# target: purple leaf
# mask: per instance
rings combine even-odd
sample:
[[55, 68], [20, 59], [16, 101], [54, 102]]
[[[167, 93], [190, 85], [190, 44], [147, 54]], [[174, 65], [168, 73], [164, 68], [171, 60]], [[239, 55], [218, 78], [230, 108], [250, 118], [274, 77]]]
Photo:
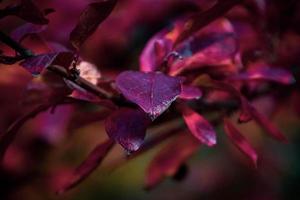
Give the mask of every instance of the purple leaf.
[[123, 147], [130, 152], [138, 150], [143, 142], [148, 124], [150, 123], [150, 120], [145, 113], [139, 110], [132, 109], [126, 108], [122, 108], [116, 111], [115, 111], [106, 119], [105, 124], [105, 129], [110, 138], [117, 142]]
[[165, 177], [169, 177], [175, 175], [180, 166], [199, 149], [200, 143], [193, 137], [186, 133], [183, 133], [175, 139], [170, 142], [159, 151], [157, 155], [153, 159], [148, 167], [146, 174], [145, 185], [147, 189], [152, 188], [161, 182]]
[[58, 53], [54, 53], [42, 54], [32, 57], [31, 57], [20, 63], [20, 65], [30, 72], [31, 74], [36, 75], [40, 74], [42, 71], [50, 65], [54, 65], [54, 64], [62, 66], [68, 68], [73, 60], [73, 53], [69, 52], [62, 52]]
[[106, 141], [96, 146], [96, 147], [80, 165], [79, 167], [75, 169], [71, 176], [70, 176], [68, 181], [56, 192], [59, 194], [61, 194], [71, 189], [80, 183], [88, 177], [101, 163], [111, 149], [113, 147], [114, 143], [111, 139]]
[[277, 82], [279, 83], [288, 85], [289, 84], [293, 84], [295, 81], [295, 79], [292, 74], [288, 71], [284, 69], [276, 68], [260, 67], [257, 69], [250, 70], [247, 72], [241, 73], [234, 76], [227, 78], [230, 80], [243, 80], [247, 81], [252, 80], [260, 80]]
[[115, 6], [117, 2], [117, 0], [100, 0], [100, 1], [93, 3], [89, 4], [87, 8], [85, 9], [81, 15], [78, 23], [74, 29], [72, 31], [70, 35], [70, 41], [73, 45], [74, 47], [79, 48], [92, 33], [97, 29], [98, 25], [106, 19], [112, 11]]
[[35, 34], [45, 31], [47, 27], [47, 25], [37, 25], [29, 23], [27, 23], [17, 28], [11, 33], [11, 37], [16, 41], [20, 42], [29, 35], [34, 34]]
[[198, 99], [200, 99], [202, 96], [202, 92], [198, 87], [192, 86], [182, 85], [182, 91], [179, 97], [179, 98], [187, 100]]
[[176, 98], [180, 95], [181, 91], [181, 80], [178, 78], [165, 75], [161, 73], [151, 72], [147, 73], [131, 71], [126, 71], [117, 76], [116, 83], [117, 87], [127, 99], [135, 103], [141, 107], [146, 113], [150, 114], [151, 118], [153, 119], [158, 116], [165, 111]]
[[188, 107], [182, 104], [180, 107], [184, 120], [190, 131], [201, 143], [205, 144], [210, 147], [215, 145], [216, 143], [216, 134], [213, 127], [212, 126], [205, 118]]
[[243, 153], [248, 157], [250, 158], [253, 163], [256, 168], [257, 166], [257, 155], [255, 150], [247, 140], [240, 132], [240, 131], [236, 129], [232, 123], [227, 119], [224, 119], [224, 128], [225, 132], [233, 144]]

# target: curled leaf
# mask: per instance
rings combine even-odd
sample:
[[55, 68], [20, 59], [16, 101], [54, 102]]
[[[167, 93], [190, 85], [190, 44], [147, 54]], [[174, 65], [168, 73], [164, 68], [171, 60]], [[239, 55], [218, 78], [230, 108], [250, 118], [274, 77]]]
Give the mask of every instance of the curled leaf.
[[89, 4], [87, 8], [83, 11], [81, 15], [78, 23], [74, 29], [72, 31], [70, 35], [70, 41], [73, 45], [74, 47], [79, 48], [92, 33], [97, 29], [98, 25], [106, 19], [112, 11], [115, 6], [117, 2], [117, 0], [100, 0], [97, 2]]
[[184, 120], [190, 131], [201, 143], [205, 144], [210, 147], [215, 145], [216, 143], [216, 134], [213, 127], [212, 126], [204, 117], [194, 111], [190, 108], [184, 105], [181, 105], [180, 107]]
[[257, 155], [255, 150], [252, 146], [247, 140], [240, 132], [239, 130], [235, 128], [233, 124], [227, 119], [224, 119], [224, 128], [225, 132], [233, 144], [243, 153], [248, 157], [249, 157], [256, 168], [257, 164]]
[[145, 185], [147, 189], [152, 188], [161, 182], [164, 178], [172, 176], [176, 174], [181, 165], [199, 149], [200, 143], [193, 137], [186, 133], [183, 133], [170, 142], [159, 151], [155, 156], [148, 167], [146, 174]]
[[116, 111], [115, 111], [106, 119], [105, 124], [105, 129], [109, 137], [117, 142], [124, 148], [130, 152], [138, 150], [142, 144], [146, 133], [146, 129], [148, 125], [150, 120], [147, 116], [143, 111], [132, 109], [126, 108], [122, 108]]
[[73, 188], [87, 178], [101, 163], [111, 149], [113, 147], [114, 143], [112, 140], [108, 140], [96, 146], [84, 161], [74, 170], [72, 174], [69, 178], [66, 183], [64, 183], [62, 187], [57, 191], [58, 194], [62, 194], [67, 191]]
[[131, 71], [126, 71], [117, 76], [116, 83], [117, 87], [127, 99], [135, 103], [141, 107], [144, 111], [150, 115], [152, 119], [156, 118], [158, 116], [166, 110], [176, 98], [180, 95], [181, 91], [181, 80], [178, 78], [165, 75], [161, 73], [151, 72], [147, 73]]

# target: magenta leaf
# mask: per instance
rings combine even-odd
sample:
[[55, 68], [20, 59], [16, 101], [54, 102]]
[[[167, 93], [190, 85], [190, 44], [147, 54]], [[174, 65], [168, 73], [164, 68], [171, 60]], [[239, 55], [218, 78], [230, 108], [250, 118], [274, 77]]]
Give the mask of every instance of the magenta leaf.
[[180, 95], [179, 98], [187, 100], [200, 99], [202, 96], [202, 92], [199, 88], [194, 86], [182, 85], [182, 90]]
[[37, 34], [46, 30], [47, 26], [48, 25], [38, 25], [30, 23], [27, 23], [17, 28], [11, 33], [11, 37], [16, 41], [20, 42], [29, 35], [33, 34]]
[[193, 137], [186, 133], [183, 133], [170, 142], [159, 151], [157, 155], [153, 159], [148, 167], [146, 174], [145, 186], [148, 190], [152, 188], [161, 182], [164, 178], [169, 177], [175, 175], [180, 166], [199, 149], [200, 143]]
[[295, 81], [295, 79], [291, 73], [287, 70], [279, 68], [275, 68], [261, 67], [260, 68], [251, 70], [251, 69], [247, 72], [241, 73], [234, 76], [227, 78], [230, 80], [243, 80], [247, 81], [252, 80], [256, 80], [271, 81], [279, 83], [288, 85], [289, 84], [293, 84]]
[[135, 103], [141, 107], [144, 111], [150, 115], [152, 119], [156, 118], [158, 116], [166, 110], [176, 98], [180, 95], [181, 91], [181, 81], [179, 78], [168, 76], [158, 72], [151, 72], [147, 73], [131, 71], [125, 71], [118, 76], [116, 80], [117, 87], [127, 99]]
[[46, 68], [50, 65], [54, 65], [54, 64], [62, 66], [68, 68], [73, 60], [73, 53], [69, 52], [60, 52], [58, 53], [52, 53], [42, 54], [35, 56], [31, 57], [20, 63], [20, 65], [30, 72], [33, 75], [37, 75], [39, 74]]
[[213, 127], [212, 126], [205, 118], [188, 107], [182, 104], [180, 107], [184, 120], [190, 131], [201, 143], [205, 144], [210, 147], [215, 145], [216, 143], [216, 134]]
[[170, 52], [172, 47], [172, 41], [166, 37], [167, 32], [168, 31], [164, 30], [155, 35], [146, 45], [140, 57], [140, 71], [147, 72], [152, 72], [157, 70], [160, 65], [161, 65], [166, 54]]
[[143, 111], [132, 109], [126, 108], [122, 108], [116, 111], [115, 111], [106, 119], [105, 124], [105, 129], [110, 138], [114, 140], [120, 144], [124, 148], [130, 152], [138, 150], [142, 144], [146, 133], [146, 129], [150, 121], [147, 115]]
[[74, 47], [79, 48], [92, 33], [97, 29], [98, 25], [106, 19], [112, 11], [115, 6], [117, 2], [117, 0], [100, 0], [100, 1], [93, 3], [89, 4], [87, 8], [83, 11], [81, 15], [78, 23], [74, 29], [72, 31], [70, 35], [70, 41], [73, 45]]
[[257, 155], [255, 150], [247, 140], [240, 132], [239, 130], [235, 128], [233, 124], [227, 119], [224, 119], [224, 128], [225, 132], [233, 144], [243, 153], [248, 157], [250, 158], [256, 168], [257, 165]]
[[65, 183], [63, 185], [57, 192], [58, 194], [62, 194], [67, 191], [71, 189], [80, 183], [84, 180], [98, 167], [114, 145], [114, 143], [112, 140], [108, 140], [96, 146], [94, 149], [88, 156], [80, 165], [81, 166], [77, 167], [69, 178], [69, 180]]

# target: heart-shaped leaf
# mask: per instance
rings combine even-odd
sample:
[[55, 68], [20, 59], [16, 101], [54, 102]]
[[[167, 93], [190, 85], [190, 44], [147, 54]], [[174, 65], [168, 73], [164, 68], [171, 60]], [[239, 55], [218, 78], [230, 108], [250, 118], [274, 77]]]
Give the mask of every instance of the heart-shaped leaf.
[[105, 123], [105, 129], [110, 138], [114, 140], [130, 152], [138, 150], [144, 140], [146, 129], [148, 125], [150, 120], [146, 114], [142, 111], [133, 109], [126, 108], [122, 108], [112, 113], [106, 120]]
[[117, 87], [127, 99], [135, 103], [141, 107], [144, 111], [150, 115], [152, 119], [156, 118], [158, 116], [166, 110], [177, 97], [181, 92], [181, 80], [178, 78], [165, 75], [161, 73], [155, 72], [151, 72], [147, 73], [131, 71], [126, 71], [117, 76], [116, 83]]

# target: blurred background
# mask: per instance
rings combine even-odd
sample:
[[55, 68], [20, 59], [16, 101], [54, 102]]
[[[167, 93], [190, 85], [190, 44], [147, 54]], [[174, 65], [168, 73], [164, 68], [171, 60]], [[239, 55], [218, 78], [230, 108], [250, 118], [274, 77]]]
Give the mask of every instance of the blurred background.
[[[88, 179], [72, 190], [61, 196], [56, 195], [55, 191], [70, 170], [78, 166], [95, 146], [107, 138], [102, 122], [106, 109], [89, 105], [57, 107], [54, 113], [46, 112], [27, 122], [21, 129], [16, 140], [6, 154], [4, 164], [0, 172], [0, 199], [44, 200], [65, 199], [75, 200], [94, 199], [167, 200], [196, 199], [280, 200], [284, 199], [291, 200], [300, 198], [299, 188], [300, 184], [300, 129], [299, 82], [296, 86], [288, 87], [285, 94], [279, 94], [275, 102], [267, 96], [257, 99], [253, 102], [260, 111], [270, 116], [271, 120], [280, 128], [289, 140], [287, 144], [280, 143], [266, 137], [261, 128], [252, 122], [238, 126], [254, 146], [258, 153], [258, 169], [253, 168], [246, 157], [236, 149], [224, 135], [222, 126], [216, 127], [218, 135], [218, 145], [213, 148], [202, 147], [186, 162], [187, 172], [183, 179], [169, 178], [151, 190], [144, 190], [145, 171], [151, 160], [163, 145], [162, 144], [142, 155], [119, 166], [119, 160], [125, 160], [126, 154], [118, 144], [112, 151], [102, 164]], [[102, 76], [113, 78], [117, 74], [126, 69], [139, 70], [139, 57], [147, 42], [156, 33], [168, 26], [177, 18], [193, 12], [205, 11], [210, 8], [214, 1], [206, 0], [120, 0], [113, 12], [84, 45], [82, 52], [83, 59], [95, 64], [101, 72]], [[292, 70], [298, 83], [300, 58], [300, 5], [299, 1], [265, 0], [247, 0], [245, 5], [237, 6], [226, 15], [233, 22], [238, 33], [244, 41], [249, 41], [243, 47], [255, 46], [261, 36], [253, 27], [255, 23], [263, 23], [266, 36], [274, 45], [272, 49], [280, 56], [273, 58], [275, 63]], [[47, 16], [50, 22], [46, 30], [36, 35], [32, 35], [22, 42], [35, 53], [46, 53], [50, 50], [43, 42], [45, 41], [71, 48], [67, 38], [75, 25], [82, 10], [92, 1], [84, 0], [34, 0], [38, 8], [54, 8], [55, 12]], [[18, 65], [8, 66], [0, 64], [0, 133], [4, 132], [21, 114], [29, 110], [21, 102], [27, 89], [27, 85], [33, 77]], [[25, 22], [15, 17], [8, 17], [0, 20], [0, 30], [8, 34]], [[9, 54], [15, 53], [1, 42], [0, 50]], [[0, 4], [1, 8], [18, 1], [3, 0]], [[156, 132], [162, 128], [156, 125], [147, 132]], [[244, 59], [255, 56], [247, 54]]]

